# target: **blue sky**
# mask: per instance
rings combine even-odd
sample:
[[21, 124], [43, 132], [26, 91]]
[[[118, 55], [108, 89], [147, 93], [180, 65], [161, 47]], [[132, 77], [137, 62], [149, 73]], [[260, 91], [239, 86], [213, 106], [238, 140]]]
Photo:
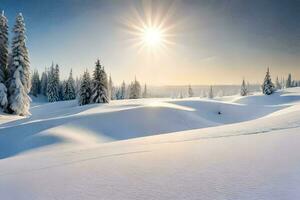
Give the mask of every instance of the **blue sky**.
[[[251, 82], [260, 82], [268, 65], [271, 69], [273, 76], [281, 76], [291, 72], [300, 80], [300, 1], [255, 0], [251, 1], [228, 0], [224, 1], [214, 0], [201, 0], [163, 1], [151, 1], [115, 0], [109, 1], [89, 0], [1, 0], [0, 9], [4, 10], [9, 21], [10, 29], [13, 25], [15, 17], [18, 12], [22, 12], [26, 23], [29, 49], [32, 66], [40, 71], [49, 66], [52, 61], [59, 63], [64, 78], [72, 67], [75, 75], [81, 74], [85, 68], [92, 70], [96, 59], [100, 58], [106, 69], [117, 83], [123, 80], [130, 81], [136, 76], [143, 82], [155, 85], [160, 84], [237, 84], [244, 77]], [[131, 37], [124, 29], [124, 19], [132, 18], [132, 8], [143, 14], [143, 5], [162, 9], [152, 13], [154, 18], [157, 14], [166, 13], [171, 5], [175, 5], [175, 11], [168, 21], [169, 25], [175, 25], [169, 33], [175, 36], [171, 38], [173, 44], [166, 47], [165, 53], [157, 51], [155, 56], [148, 55], [146, 51], [138, 51], [130, 41]]]

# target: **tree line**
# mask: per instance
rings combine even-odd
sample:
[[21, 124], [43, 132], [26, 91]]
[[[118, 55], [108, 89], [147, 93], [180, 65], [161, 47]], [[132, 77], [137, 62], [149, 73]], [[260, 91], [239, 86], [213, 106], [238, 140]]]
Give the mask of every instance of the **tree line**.
[[[290, 72], [288, 75], [287, 81], [283, 78], [282, 77], [280, 81], [277, 75], [275, 83], [275, 85], [272, 81], [269, 68], [267, 68], [267, 71], [261, 87], [262, 93], [265, 95], [269, 95], [273, 94], [276, 90], [279, 90], [287, 88], [296, 87], [300, 86], [300, 81], [294, 80], [293, 81], [292, 76]], [[245, 79], [243, 79], [241, 86], [241, 90], [240, 92], [241, 96], [246, 96], [250, 93], [249, 92], [247, 85], [245, 83]]]
[[[286, 80], [285, 79], [284, 77], [280, 78], [277, 75], [275, 82], [276, 83], [273, 83], [271, 77], [269, 68], [267, 68], [267, 71], [262, 84], [261, 86], [261, 90], [264, 95], [269, 95], [273, 94], [276, 90], [281, 90], [287, 88], [295, 87], [299, 87], [300, 85], [300, 81], [292, 79], [292, 77], [291, 73], [289, 73]], [[242, 96], [246, 96], [250, 94], [250, 85], [248, 81], [246, 84], [246, 81], [243, 77], [242, 83], [240, 89], [240, 95]], [[202, 94], [202, 97], [206, 97], [212, 100], [215, 96], [214, 88], [213, 85], [210, 85], [207, 92], [204, 92], [204, 94]], [[187, 97], [194, 97], [194, 93], [191, 85], [188, 85], [187, 90]], [[181, 93], [177, 96], [180, 98], [184, 98], [184, 96], [181, 91]]]
[[[110, 75], [107, 81], [107, 75], [98, 58], [95, 65], [95, 68], [91, 77], [87, 69], [82, 76], [74, 81], [72, 74], [72, 69], [67, 80], [60, 82], [59, 79], [59, 65], [54, 66], [53, 63], [49, 71], [43, 72], [40, 81], [37, 70], [34, 71], [32, 79], [32, 84], [31, 93], [34, 97], [38, 94], [42, 94], [48, 97], [48, 101], [50, 102], [66, 100], [78, 99], [79, 106], [92, 103], [107, 103], [111, 100], [144, 98], [151, 97], [147, 89], [147, 85], [145, 84], [142, 92], [141, 84], [136, 79], [126, 87], [124, 80], [120, 86], [114, 86], [111, 76]], [[293, 80], [291, 74], [288, 74], [288, 80], [276, 78], [275, 84], [272, 82], [269, 68], [268, 67], [261, 89], [262, 93], [266, 95], [270, 95], [276, 91], [281, 89], [300, 86], [300, 81]], [[246, 96], [250, 94], [250, 84], [243, 78], [240, 90], [240, 96]], [[210, 85], [208, 91], [201, 96], [211, 99], [215, 97], [214, 85]], [[194, 97], [194, 92], [191, 85], [188, 85], [187, 92], [187, 97]], [[178, 98], [184, 98], [185, 96], [181, 91]], [[48, 79], [53, 81], [55, 83], [47, 83]], [[223, 91], [219, 91], [218, 96], [220, 96]]]
[[126, 88], [126, 84], [123, 80], [121, 86], [115, 86], [110, 75], [109, 79], [103, 65], [101, 64], [99, 59], [97, 59], [92, 75], [92, 77], [87, 69], [86, 69], [81, 77], [74, 80], [71, 69], [68, 79], [60, 82], [60, 68], [58, 64], [54, 65], [53, 62], [49, 69], [46, 69], [42, 74], [40, 79], [38, 70], [34, 70], [31, 82], [32, 87], [30, 93], [33, 96], [43, 95], [46, 96], [48, 101], [51, 102], [77, 99], [79, 105], [84, 105], [92, 103], [109, 103], [110, 100], [129, 99], [147, 98], [148, 96], [147, 86], [146, 83], [142, 92], [141, 84], [136, 79], [132, 82]]

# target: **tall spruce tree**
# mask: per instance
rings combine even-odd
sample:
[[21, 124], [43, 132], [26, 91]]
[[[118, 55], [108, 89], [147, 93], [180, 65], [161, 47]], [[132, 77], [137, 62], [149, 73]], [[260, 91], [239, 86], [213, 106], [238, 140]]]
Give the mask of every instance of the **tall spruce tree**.
[[116, 87], [116, 89], [115, 96], [117, 100], [121, 99], [121, 88], [120, 87]]
[[46, 71], [42, 73], [41, 80], [41, 84], [40, 84], [41, 86], [40, 91], [42, 95], [46, 96], [47, 94], [47, 90], [48, 78], [47, 73]]
[[80, 77], [76, 76], [75, 83], [75, 91], [76, 97], [79, 93], [80, 87], [81, 85], [82, 77]]
[[4, 11], [2, 11], [2, 13], [0, 16], [0, 107], [4, 109], [6, 109], [8, 104], [7, 93], [7, 89], [6, 85], [8, 76], [8, 50], [8, 23], [7, 19], [4, 14]]
[[194, 95], [194, 93], [190, 84], [188, 87], [188, 95], [189, 97], [193, 97]]
[[245, 79], [243, 79], [240, 92], [241, 96], [247, 96], [248, 94], [248, 89], [245, 82]]
[[110, 100], [114, 100], [115, 98], [115, 88], [113, 84], [113, 82], [110, 74], [108, 84], [108, 95]]
[[136, 80], [136, 77], [134, 81], [135, 82], [132, 82], [129, 88], [129, 98], [132, 99], [137, 99], [141, 97], [141, 87], [140, 83]]
[[288, 88], [292, 87], [292, 78], [290, 73], [289, 72], [288, 77], [286, 83], [286, 88]]
[[71, 69], [68, 80], [65, 83], [63, 89], [64, 87], [63, 98], [65, 100], [72, 100], [76, 98], [75, 89], [75, 84], [72, 73], [72, 71]]
[[148, 98], [148, 93], [147, 86], [145, 83], [144, 88], [142, 96], [144, 98]]
[[26, 39], [25, 30], [26, 32], [25, 26], [24, 19], [21, 13], [16, 17], [16, 23], [13, 29], [14, 35], [12, 41], [12, 67], [13, 75], [9, 83], [9, 111], [18, 115], [26, 115], [30, 114], [29, 109], [31, 100], [28, 94], [30, 90], [31, 85], [30, 76], [30, 64], [28, 54], [28, 50], [26, 46]]
[[263, 94], [268, 95], [272, 95], [270, 94], [274, 93], [275, 89], [275, 87], [273, 83], [272, 82], [269, 69], [268, 67], [265, 78], [264, 77], [264, 81], [262, 85], [262, 90]]
[[7, 90], [6, 86], [2, 83], [0, 83], [0, 107], [5, 110], [6, 110], [8, 103], [7, 94]]
[[32, 76], [31, 81], [31, 89], [30, 93], [34, 96], [37, 97], [38, 94], [40, 94], [40, 83], [39, 74], [37, 70], [35, 70]]
[[60, 68], [58, 64], [56, 64], [54, 70], [54, 80], [55, 84], [58, 89], [58, 94], [59, 100], [63, 100], [63, 85], [60, 80]]
[[79, 105], [85, 105], [90, 103], [91, 101], [92, 90], [91, 87], [91, 81], [90, 76], [88, 71], [86, 70], [84, 73], [80, 86], [78, 101]]
[[4, 14], [4, 11], [2, 11], [2, 13], [0, 16], [0, 83], [6, 84], [5, 83], [7, 79], [8, 56], [8, 21]]
[[125, 99], [126, 97], [126, 85], [124, 81], [123, 81], [121, 86], [120, 99]]
[[49, 102], [54, 102], [59, 101], [60, 97], [59, 99], [59, 82], [57, 82], [57, 74], [56, 69], [52, 62], [52, 64], [48, 72], [48, 76], [47, 91], [47, 97]]
[[214, 87], [210, 86], [208, 96], [209, 99], [213, 99], [214, 97], [213, 88]]
[[279, 80], [278, 75], [276, 78], [275, 87], [276, 85], [276, 90], [278, 90], [282, 89], [282, 86]]
[[100, 65], [100, 61], [99, 58], [96, 62], [95, 71], [94, 69], [93, 78], [93, 84], [91, 102], [94, 103], [108, 103], [110, 99], [109, 100], [108, 91], [108, 83], [107, 76], [105, 72], [104, 67]]
[[59, 92], [60, 100], [70, 100], [65, 97], [66, 95], [67, 97], [67, 80], [63, 80], [60, 84], [60, 86], [59, 90], [60, 90]]

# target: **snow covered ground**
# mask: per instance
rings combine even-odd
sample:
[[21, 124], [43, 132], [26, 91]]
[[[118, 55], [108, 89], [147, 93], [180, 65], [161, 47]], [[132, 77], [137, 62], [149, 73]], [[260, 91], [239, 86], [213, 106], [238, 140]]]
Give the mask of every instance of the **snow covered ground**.
[[4, 115], [0, 115], [0, 199], [124, 199], [250, 199], [300, 199], [300, 88], [294, 88], [281, 92], [269, 96], [257, 94], [246, 97], [235, 96], [211, 100], [195, 98], [178, 100], [170, 99], [149, 99], [114, 101], [107, 105], [90, 105], [79, 107], [75, 101], [51, 103], [34, 102], [31, 109], [32, 116], [26, 118]]

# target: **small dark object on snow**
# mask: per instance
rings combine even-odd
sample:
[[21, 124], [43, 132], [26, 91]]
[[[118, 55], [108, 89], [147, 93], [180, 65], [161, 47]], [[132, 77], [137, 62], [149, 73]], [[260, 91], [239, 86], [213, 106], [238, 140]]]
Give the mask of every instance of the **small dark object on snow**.
[[218, 113], [218, 115], [221, 115], [222, 114], [219, 110]]

